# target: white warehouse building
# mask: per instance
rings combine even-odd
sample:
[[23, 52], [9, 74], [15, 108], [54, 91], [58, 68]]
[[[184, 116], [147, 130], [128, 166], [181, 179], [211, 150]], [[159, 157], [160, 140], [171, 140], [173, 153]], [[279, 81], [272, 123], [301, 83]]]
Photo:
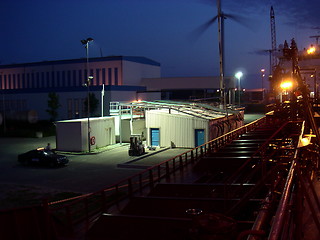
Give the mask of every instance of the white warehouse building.
[[[160, 64], [150, 59], [144, 57], [122, 56], [107, 57], [90, 58], [88, 62], [89, 75], [93, 77], [90, 83], [89, 89], [84, 85], [87, 81], [87, 62], [85, 58], [79, 59], [37, 62], [20, 64], [0, 65], [0, 84], [3, 96], [0, 106], [0, 111], [5, 112], [6, 116], [12, 116], [27, 113], [32, 110], [37, 112], [39, 120], [45, 120], [51, 118], [47, 112], [48, 106], [48, 94], [52, 92], [56, 93], [59, 99], [60, 107], [58, 110], [58, 116], [56, 120], [80, 118], [87, 117], [84, 104], [88, 91], [95, 94], [95, 96], [99, 101], [97, 112], [91, 115], [101, 116], [102, 110], [104, 116], [109, 114], [109, 105], [110, 101], [131, 101], [136, 100], [138, 91], [143, 92], [146, 88], [140, 85], [141, 78], [155, 78], [160, 77]], [[104, 85], [104, 95], [102, 100], [102, 87]]]

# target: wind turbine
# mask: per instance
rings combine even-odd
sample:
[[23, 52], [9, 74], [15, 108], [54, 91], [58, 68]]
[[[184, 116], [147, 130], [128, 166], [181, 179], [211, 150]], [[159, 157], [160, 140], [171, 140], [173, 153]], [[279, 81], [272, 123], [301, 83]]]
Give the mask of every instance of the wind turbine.
[[219, 53], [219, 77], [220, 99], [220, 104], [221, 102], [220, 108], [226, 109], [226, 105], [225, 85], [224, 80], [224, 20], [228, 18], [232, 19], [238, 22], [241, 22], [239, 17], [234, 15], [226, 14], [221, 10], [221, 1], [217, 0], [217, 15], [199, 27], [196, 32], [198, 36], [208, 29], [214, 22], [218, 21], [218, 31]]

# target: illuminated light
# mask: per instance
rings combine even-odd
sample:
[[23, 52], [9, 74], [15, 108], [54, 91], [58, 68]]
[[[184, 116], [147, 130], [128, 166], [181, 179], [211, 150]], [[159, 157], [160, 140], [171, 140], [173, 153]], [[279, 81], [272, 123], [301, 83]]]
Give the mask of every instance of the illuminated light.
[[316, 50], [316, 48], [315, 47], [311, 45], [312, 46], [308, 49], [307, 50], [307, 54], [314, 54]]
[[306, 146], [310, 144], [310, 138], [308, 137], [304, 138], [301, 138], [298, 144], [298, 148], [301, 147], [302, 147]]
[[293, 85], [292, 81], [284, 81], [286, 82], [282, 82], [280, 85], [281, 88], [285, 90], [288, 89], [292, 88]]
[[244, 91], [246, 91], [245, 87], [243, 90]]
[[240, 70], [240, 72], [237, 72], [235, 75], [236, 78], [239, 79], [243, 76], [243, 74]]

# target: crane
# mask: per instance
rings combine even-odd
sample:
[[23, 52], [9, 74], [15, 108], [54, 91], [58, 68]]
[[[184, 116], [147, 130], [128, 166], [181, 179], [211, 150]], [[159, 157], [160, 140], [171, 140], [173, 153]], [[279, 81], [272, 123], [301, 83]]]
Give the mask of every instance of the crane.
[[275, 20], [275, 15], [274, 11], [273, 6], [271, 6], [270, 13], [271, 32], [271, 46], [272, 56], [271, 65], [272, 71], [269, 72], [273, 72], [277, 64], [277, 58], [275, 54], [276, 50], [276, 37]]
[[318, 46], [318, 41], [320, 37], [320, 35], [315, 35], [317, 36], [310, 36], [310, 38], [315, 38], [316, 39], [316, 43]]

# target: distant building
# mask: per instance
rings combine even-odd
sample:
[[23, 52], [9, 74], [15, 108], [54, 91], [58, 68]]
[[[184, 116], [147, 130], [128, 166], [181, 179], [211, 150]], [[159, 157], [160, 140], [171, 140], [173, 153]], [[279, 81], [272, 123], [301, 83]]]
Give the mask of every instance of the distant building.
[[[220, 82], [219, 77], [164, 77], [160, 78], [146, 78], [142, 79], [141, 86], [145, 86], [148, 91], [161, 91], [161, 99], [166, 100], [180, 100], [215, 99], [218, 101], [220, 97]], [[235, 103], [235, 95], [236, 81], [235, 77], [224, 77], [225, 84], [226, 98], [228, 104]]]
[[[0, 84], [2, 97], [0, 101], [0, 111], [8, 116], [17, 116], [22, 113], [37, 112], [39, 120], [51, 118], [46, 111], [48, 108], [48, 93], [53, 92], [58, 95], [61, 106], [58, 111], [58, 120], [86, 117], [84, 102], [87, 97], [88, 88], [84, 85], [87, 80], [87, 71], [86, 58], [80, 59], [37, 62], [31, 63], [4, 65], [0, 65]], [[136, 100], [138, 91], [144, 91], [147, 89], [139, 84], [142, 78], [160, 78], [160, 63], [144, 57], [120, 56], [89, 58], [89, 75], [94, 77], [91, 81], [89, 89], [99, 101], [98, 111], [93, 115], [101, 116], [102, 108], [105, 116], [109, 114], [109, 103], [112, 101], [131, 101]], [[102, 91], [102, 85], [105, 85], [104, 90], [103, 105], [101, 105]]]

